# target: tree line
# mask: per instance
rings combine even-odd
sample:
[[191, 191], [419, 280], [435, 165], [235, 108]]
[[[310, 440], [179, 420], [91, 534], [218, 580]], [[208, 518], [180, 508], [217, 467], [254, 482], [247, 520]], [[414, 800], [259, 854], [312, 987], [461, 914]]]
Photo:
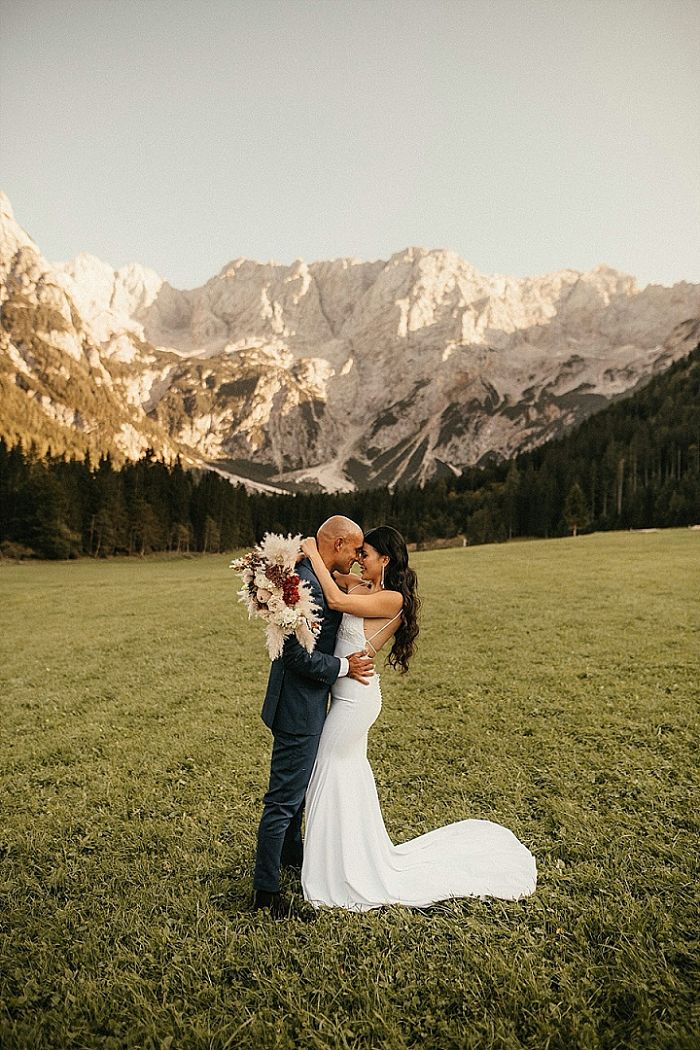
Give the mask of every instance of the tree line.
[[210, 471], [185, 471], [178, 459], [170, 465], [157, 459], [151, 449], [137, 462], [128, 462], [116, 470], [108, 453], [93, 464], [88, 455], [82, 460], [61, 455], [40, 457], [32, 447], [25, 453], [20, 442], [11, 447], [0, 438], [0, 549], [7, 555], [26, 556], [32, 553], [45, 558], [70, 558], [86, 555], [104, 557], [116, 554], [144, 554], [156, 551], [217, 552], [252, 544], [254, 539], [249, 500], [245, 489]]
[[184, 470], [179, 460], [167, 465], [150, 450], [139, 460], [116, 469], [108, 453], [96, 461], [46, 454], [0, 441], [0, 550], [7, 555], [64, 558], [172, 551], [222, 552], [251, 545], [267, 531], [311, 534], [330, 513], [345, 513], [366, 528], [382, 522], [395, 526], [410, 543], [463, 535], [469, 543], [486, 543], [520, 537], [548, 537], [593, 530], [678, 526], [700, 523], [700, 346], [638, 392], [603, 409], [566, 436], [509, 460], [465, 469], [460, 476], [440, 477], [421, 487], [378, 488], [354, 493], [263, 494], [250, 492], [215, 472]]

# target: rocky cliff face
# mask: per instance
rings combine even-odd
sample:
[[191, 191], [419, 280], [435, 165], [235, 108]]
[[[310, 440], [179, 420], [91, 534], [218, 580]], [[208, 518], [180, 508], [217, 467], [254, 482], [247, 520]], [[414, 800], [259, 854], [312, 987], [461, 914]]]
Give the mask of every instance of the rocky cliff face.
[[86, 253], [67, 263], [50, 264], [15, 221], [7, 198], [0, 194], [0, 391], [6, 432], [19, 429], [18, 416], [53, 436], [54, 447], [109, 447], [134, 457], [150, 446], [169, 456], [180, 450], [186, 461], [210, 464], [263, 485], [297, 488], [318, 485], [328, 489], [423, 480], [439, 471], [454, 471], [490, 456], [506, 456], [555, 436], [618, 396], [632, 390], [697, 344], [700, 286], [684, 283], [638, 289], [634, 278], [601, 265], [586, 274], [571, 270], [525, 279], [482, 274], [451, 251], [411, 248], [377, 263], [346, 259], [308, 264], [299, 259], [290, 266], [235, 259], [198, 290], [176, 290], [150, 269], [132, 264], [117, 271]]

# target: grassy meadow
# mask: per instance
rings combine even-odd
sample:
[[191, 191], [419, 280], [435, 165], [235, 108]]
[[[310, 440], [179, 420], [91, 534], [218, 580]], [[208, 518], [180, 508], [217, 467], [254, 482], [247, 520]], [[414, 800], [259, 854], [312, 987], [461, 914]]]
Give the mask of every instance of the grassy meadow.
[[293, 917], [281, 923], [249, 910], [254, 842], [268, 770], [271, 737], [258, 717], [267, 673], [261, 625], [246, 621], [226, 556], [1, 565], [0, 776], [0, 1044], [5, 1048], [364, 1048], [629, 1048], [633, 1050], [698, 1047], [698, 699], [700, 679], [700, 532], [621, 533], [414, 554], [424, 605], [420, 650], [407, 678], [382, 669], [383, 712], [369, 739], [388, 833], [398, 842], [459, 818], [480, 817], [506, 824], [532, 849], [539, 866], [538, 892], [525, 902], [454, 900], [421, 913], [397, 908], [361, 915], [309, 909], [292, 875]]

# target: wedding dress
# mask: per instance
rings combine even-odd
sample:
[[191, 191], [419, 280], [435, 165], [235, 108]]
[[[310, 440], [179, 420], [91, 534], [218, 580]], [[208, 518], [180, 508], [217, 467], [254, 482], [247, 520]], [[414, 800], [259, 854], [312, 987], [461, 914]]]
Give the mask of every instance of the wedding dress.
[[[446, 825], [399, 845], [393, 845], [385, 828], [372, 770], [367, 759], [367, 736], [381, 709], [379, 678], [375, 675], [367, 686], [347, 677], [336, 680], [331, 692], [331, 706], [324, 725], [306, 799], [306, 824], [302, 878], [303, 896], [316, 907], [325, 905], [364, 911], [391, 904], [422, 907], [450, 898], [471, 896], [516, 899], [533, 894], [537, 882], [535, 858], [509, 829], [487, 820], [469, 819]], [[334, 655], [346, 656], [366, 647], [363, 619], [346, 613], [340, 623]]]

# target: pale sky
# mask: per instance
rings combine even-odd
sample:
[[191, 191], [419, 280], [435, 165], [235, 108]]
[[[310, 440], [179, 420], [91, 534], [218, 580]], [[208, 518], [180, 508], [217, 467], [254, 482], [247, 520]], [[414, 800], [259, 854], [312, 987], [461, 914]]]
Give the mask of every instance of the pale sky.
[[0, 186], [9, 196], [17, 218], [50, 261], [62, 261], [88, 250], [117, 268], [133, 260], [151, 267], [178, 288], [198, 287], [237, 256], [288, 263], [349, 256], [383, 260], [410, 245], [452, 249], [483, 272], [533, 276], [568, 267], [584, 271], [602, 262], [649, 282], [700, 281], [700, 3], [695, 0], [0, 0]]

